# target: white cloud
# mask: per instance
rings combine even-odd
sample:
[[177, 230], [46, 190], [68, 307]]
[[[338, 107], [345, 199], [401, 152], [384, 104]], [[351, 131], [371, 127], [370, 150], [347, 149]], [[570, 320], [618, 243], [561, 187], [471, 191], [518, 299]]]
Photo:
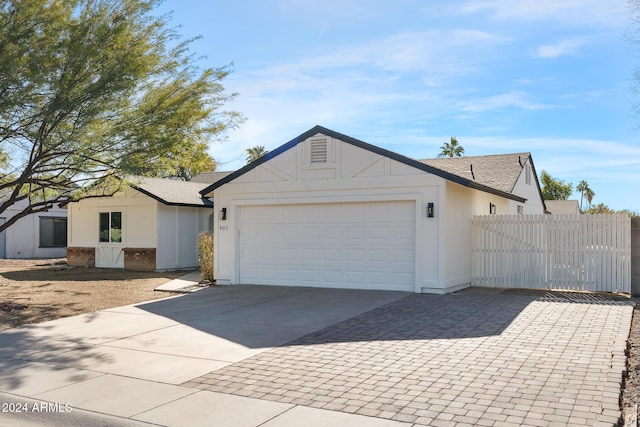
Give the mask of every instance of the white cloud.
[[458, 104], [459, 111], [470, 113], [481, 113], [489, 111], [515, 107], [527, 110], [537, 110], [553, 108], [552, 105], [537, 103], [529, 100], [529, 95], [525, 92], [516, 91], [483, 98], [477, 98]]
[[455, 77], [466, 74], [477, 69], [477, 64], [488, 60], [495, 46], [505, 43], [508, 39], [486, 32], [471, 30], [430, 30], [422, 32], [402, 33], [364, 43], [336, 47], [324, 48], [326, 52], [251, 72], [243, 71], [244, 78], [260, 82], [265, 89], [287, 90], [294, 86], [303, 88], [321, 81], [323, 85], [328, 81], [335, 79], [338, 71], [341, 79], [364, 80], [378, 80], [378, 76], [364, 78], [365, 74], [371, 76], [371, 72], [387, 72], [392, 79], [394, 73], [403, 74], [427, 74], [435, 78]]
[[565, 40], [552, 44], [542, 45], [538, 47], [534, 56], [538, 58], [555, 58], [573, 54], [578, 51], [580, 47], [584, 46], [587, 42], [587, 39], [583, 38], [574, 38]]
[[626, 0], [611, 0], [607, 1], [597, 0], [506, 0], [471, 0], [462, 5], [459, 9], [460, 13], [468, 14], [488, 11], [495, 19], [503, 21], [555, 21], [566, 25], [585, 25], [614, 28], [619, 26], [628, 16]]

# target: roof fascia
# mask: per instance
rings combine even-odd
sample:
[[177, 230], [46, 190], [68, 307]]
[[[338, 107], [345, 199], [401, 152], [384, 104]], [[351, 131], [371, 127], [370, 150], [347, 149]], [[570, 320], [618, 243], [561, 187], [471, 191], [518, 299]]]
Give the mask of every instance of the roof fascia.
[[169, 202], [150, 192], [132, 184], [130, 184], [130, 187], [151, 198], [165, 205], [170, 206], [186, 207], [203, 208], [209, 208], [213, 207], [213, 202], [206, 198], [202, 197], [203, 201], [203, 205], [185, 203]]
[[250, 171], [258, 166], [292, 148], [301, 142], [319, 133], [323, 134], [361, 148], [389, 158], [396, 161], [443, 178], [461, 185], [525, 203], [526, 199], [518, 196], [485, 186], [418, 161], [388, 150], [331, 130], [318, 125], [311, 129], [231, 174], [200, 191], [203, 196], [210, 193], [219, 187], [229, 182]]
[[542, 192], [538, 177], [531, 153], [529, 156], [528, 161], [530, 162], [532, 170], [535, 180], [538, 191], [539, 196], [543, 206], [544, 212], [545, 213], [550, 214], [550, 213], [547, 209]]

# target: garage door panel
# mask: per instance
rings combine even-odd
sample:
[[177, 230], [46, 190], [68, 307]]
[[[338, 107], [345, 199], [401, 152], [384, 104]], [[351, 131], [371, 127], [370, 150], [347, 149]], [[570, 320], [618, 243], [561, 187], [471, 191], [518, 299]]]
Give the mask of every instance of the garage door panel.
[[373, 289], [413, 290], [415, 262], [415, 201], [401, 202], [385, 202], [242, 207], [240, 211], [240, 248], [239, 255], [240, 283], [251, 284], [338, 287]]
[[367, 257], [365, 249], [347, 249], [343, 252], [345, 253], [345, 257], [344, 258], [346, 263], [356, 261], [359, 263], [366, 261]]
[[400, 262], [413, 263], [414, 261], [414, 252], [410, 250], [394, 250], [391, 255], [394, 262]]
[[368, 238], [371, 239], [389, 239], [389, 230], [388, 226], [384, 226], [378, 225], [368, 229]]
[[366, 229], [363, 227], [353, 226], [345, 229], [345, 238], [348, 240], [361, 240], [365, 238]]
[[299, 275], [297, 269], [281, 269], [280, 271], [283, 279], [289, 281], [293, 281], [298, 280]]
[[324, 240], [341, 240], [343, 237], [342, 228], [340, 227], [324, 227], [322, 231], [322, 234], [321, 239]]
[[322, 272], [322, 276], [323, 282], [337, 284], [342, 283], [343, 279], [342, 278], [342, 271], [329, 270], [325, 270]]
[[392, 255], [393, 251], [381, 249], [376, 250], [372, 249], [368, 251], [367, 257], [369, 262], [380, 263], [385, 263], [385, 261], [389, 260], [389, 256]]
[[342, 249], [324, 249], [322, 253], [322, 260], [327, 262], [332, 261], [339, 261], [344, 258], [343, 257], [343, 253]]

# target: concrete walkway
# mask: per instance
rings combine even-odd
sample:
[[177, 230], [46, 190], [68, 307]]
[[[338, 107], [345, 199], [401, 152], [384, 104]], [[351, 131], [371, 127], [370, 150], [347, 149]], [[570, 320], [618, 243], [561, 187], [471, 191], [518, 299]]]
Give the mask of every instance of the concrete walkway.
[[251, 286], [210, 287], [195, 293], [0, 332], [0, 402], [11, 402], [13, 411], [0, 412], [0, 425], [91, 425], [90, 419], [103, 425], [228, 426], [315, 426], [488, 425], [511, 424], [546, 425], [614, 425], [619, 417], [618, 400], [625, 361], [624, 351], [632, 314], [632, 305], [617, 302], [575, 301], [554, 296], [469, 293], [441, 296], [387, 292]]
[[154, 290], [158, 291], [178, 293], [188, 293], [203, 289], [199, 285], [201, 278], [201, 274], [199, 270], [195, 270], [178, 278], [174, 279], [155, 288]]

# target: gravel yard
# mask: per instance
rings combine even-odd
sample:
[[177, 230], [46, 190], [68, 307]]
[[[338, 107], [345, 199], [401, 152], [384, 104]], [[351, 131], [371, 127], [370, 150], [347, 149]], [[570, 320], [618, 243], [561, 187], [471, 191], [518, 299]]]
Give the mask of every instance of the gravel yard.
[[0, 330], [104, 309], [167, 297], [167, 293], [154, 291], [154, 288], [185, 273], [184, 271], [164, 272], [134, 272], [114, 269], [78, 268], [68, 268], [65, 259], [41, 260], [4, 260], [0, 261]]

